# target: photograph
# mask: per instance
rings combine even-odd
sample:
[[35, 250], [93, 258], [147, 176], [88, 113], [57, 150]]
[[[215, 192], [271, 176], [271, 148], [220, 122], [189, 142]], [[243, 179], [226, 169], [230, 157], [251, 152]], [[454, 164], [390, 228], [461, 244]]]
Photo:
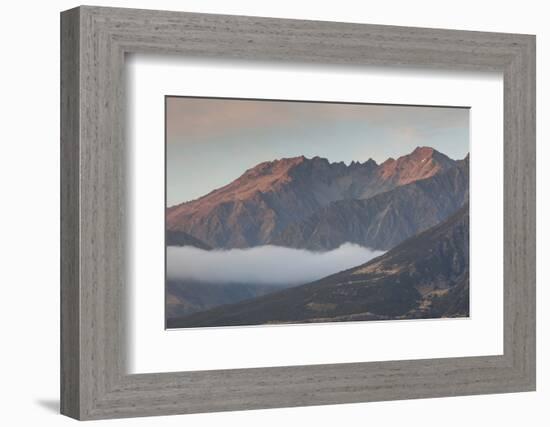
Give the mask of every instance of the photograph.
[[399, 105], [313, 101], [172, 96], [165, 96], [165, 325], [167, 329], [417, 319], [470, 317], [469, 264], [469, 206], [470, 108], [458, 106]]

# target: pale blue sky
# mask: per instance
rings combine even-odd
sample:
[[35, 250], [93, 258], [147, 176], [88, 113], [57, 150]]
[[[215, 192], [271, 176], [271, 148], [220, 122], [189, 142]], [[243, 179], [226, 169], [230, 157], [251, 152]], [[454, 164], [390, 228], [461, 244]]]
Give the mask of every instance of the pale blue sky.
[[430, 146], [454, 159], [464, 158], [469, 150], [469, 109], [456, 108], [295, 102], [167, 97], [167, 206], [197, 198], [236, 179], [246, 170], [263, 161], [303, 155], [309, 158], [316, 156], [324, 157], [333, 162], [367, 161], [370, 157], [380, 163], [390, 157], [396, 158], [412, 151], [416, 146]]

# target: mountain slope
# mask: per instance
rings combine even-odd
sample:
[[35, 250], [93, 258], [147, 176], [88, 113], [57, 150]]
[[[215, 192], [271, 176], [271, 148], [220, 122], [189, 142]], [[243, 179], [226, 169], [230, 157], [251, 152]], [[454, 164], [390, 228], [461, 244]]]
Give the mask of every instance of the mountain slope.
[[212, 247], [219, 248], [241, 248], [265, 244], [290, 224], [305, 219], [332, 202], [353, 199], [365, 199], [400, 186], [431, 177], [455, 166], [455, 161], [428, 147], [419, 147], [411, 153], [396, 160], [390, 159], [379, 165], [371, 159], [363, 163], [353, 163], [348, 166], [343, 163], [330, 163], [325, 159], [317, 157], [310, 159], [303, 157], [291, 158], [262, 163], [247, 171], [233, 182], [198, 199], [171, 207], [167, 211], [166, 221], [168, 231], [180, 231], [188, 233]]
[[166, 283], [166, 319], [184, 316], [224, 304], [229, 304], [257, 297], [280, 290], [282, 287], [266, 285], [258, 285], [239, 283], [213, 283], [201, 282], [193, 280], [168, 280]]
[[365, 264], [327, 277], [318, 281], [239, 303], [220, 307], [169, 321], [168, 327], [195, 327], [233, 325], [249, 325], [269, 323], [290, 323], [412, 318], [468, 315], [469, 235], [469, 205], [466, 204], [446, 221], [407, 240], [385, 254]]
[[459, 162], [457, 166], [429, 178], [413, 182], [367, 199], [359, 200], [342, 200], [331, 203], [304, 220], [290, 224], [273, 238], [270, 243], [276, 245], [314, 250], [325, 250], [335, 248], [346, 242], [355, 243], [375, 249], [387, 250], [423, 230], [440, 223], [468, 200], [469, 188], [469, 171], [468, 160]]
[[188, 233], [182, 231], [168, 230], [166, 232], [166, 246], [192, 246], [200, 249], [207, 250], [211, 250], [212, 247], [193, 236]]

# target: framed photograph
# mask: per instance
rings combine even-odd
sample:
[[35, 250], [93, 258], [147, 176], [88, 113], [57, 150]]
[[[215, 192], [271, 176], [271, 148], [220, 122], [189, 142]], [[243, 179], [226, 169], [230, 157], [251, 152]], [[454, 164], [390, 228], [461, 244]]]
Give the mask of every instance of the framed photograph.
[[61, 202], [61, 412], [81, 420], [527, 391], [535, 388], [535, 36], [477, 32], [82, 6], [61, 13]]
[[246, 99], [195, 98], [167, 96], [166, 101], [166, 328], [183, 328], [412, 319], [469, 317], [469, 108], [410, 106]]

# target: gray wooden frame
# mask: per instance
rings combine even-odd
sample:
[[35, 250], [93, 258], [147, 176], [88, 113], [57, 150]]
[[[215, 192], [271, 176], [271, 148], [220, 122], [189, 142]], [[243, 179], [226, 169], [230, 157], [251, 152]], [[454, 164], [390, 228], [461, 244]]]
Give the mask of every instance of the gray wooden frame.
[[[461, 31], [157, 11], [91, 7], [84, 6], [61, 13], [61, 257], [61, 412], [78, 420], [282, 407], [535, 390], [535, 36], [527, 35]], [[237, 58], [351, 65], [366, 64], [441, 68], [455, 70], [490, 70], [504, 73], [504, 355], [437, 359], [128, 375], [125, 370], [125, 284], [126, 270], [124, 98], [124, 54], [133, 52], [167, 53], [198, 57]]]

